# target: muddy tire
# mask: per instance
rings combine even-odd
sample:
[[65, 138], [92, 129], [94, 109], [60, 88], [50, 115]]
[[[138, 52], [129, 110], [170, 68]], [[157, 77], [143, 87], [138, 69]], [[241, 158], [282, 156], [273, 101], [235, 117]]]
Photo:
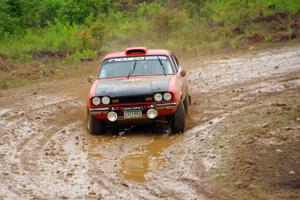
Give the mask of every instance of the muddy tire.
[[170, 121], [171, 129], [172, 133], [174, 134], [179, 133], [183, 133], [185, 129], [185, 112], [183, 102], [181, 102], [176, 111], [171, 118], [171, 123]]
[[191, 104], [190, 99], [192, 98], [188, 95], [187, 95], [183, 102], [184, 108], [186, 114], [189, 114], [189, 109]]
[[91, 112], [87, 112], [87, 130], [88, 130], [90, 134], [94, 135], [98, 135], [103, 133], [104, 131], [104, 122], [95, 118], [94, 116], [89, 113]]

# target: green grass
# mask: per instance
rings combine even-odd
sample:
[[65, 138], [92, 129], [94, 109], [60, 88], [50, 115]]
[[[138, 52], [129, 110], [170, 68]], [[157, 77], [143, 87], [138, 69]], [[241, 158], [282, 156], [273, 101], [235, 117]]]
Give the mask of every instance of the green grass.
[[[49, 51], [63, 51], [67, 50], [74, 53], [71, 57], [66, 60], [70, 62], [77, 61], [82, 57], [94, 56], [93, 51], [98, 50], [110, 51], [112, 50], [123, 49], [129, 46], [145, 46], [157, 48], [165, 48], [172, 49], [173, 51], [187, 54], [191, 52], [204, 51], [212, 51], [222, 48], [240, 48], [246, 38], [258, 34], [263, 35], [266, 41], [272, 42], [272, 37], [269, 33], [272, 29], [272, 25], [257, 27], [251, 24], [251, 20], [259, 16], [271, 15], [280, 12], [287, 12], [291, 16], [300, 10], [300, 5], [298, 0], [281, 1], [279, 0], [268, 0], [264, 1], [256, 0], [231, 0], [225, 1], [213, 0], [202, 3], [199, 8], [199, 12], [195, 12], [197, 3], [190, 3], [184, 2], [180, 5], [172, 6], [172, 3], [162, 3], [159, 1], [151, 3], [142, 3], [134, 6], [133, 10], [117, 10], [116, 8], [106, 15], [102, 14], [96, 16], [90, 15], [83, 19], [84, 23], [80, 23], [68, 22], [65, 17], [55, 18], [51, 21], [47, 21], [47, 25], [42, 27], [38, 26], [29, 26], [24, 29], [17, 29], [11, 34], [7, 33], [3, 34], [0, 40], [0, 53], [5, 55], [13, 60], [28, 61], [32, 60], [32, 53], [46, 50]], [[237, 35], [233, 34], [233, 29], [237, 27], [241, 29], [243, 35]], [[293, 33], [288, 23], [282, 22], [287, 27], [284, 27], [289, 34]]]
[[17, 79], [19, 80], [13, 79], [8, 80], [4, 79], [1, 79], [0, 77], [0, 89], [6, 89], [18, 87], [21, 87], [33, 85], [41, 81], [38, 79], [31, 80], [27, 79]]
[[56, 24], [44, 29], [39, 29], [35, 30], [31, 29], [26, 30], [25, 32], [21, 34], [11, 35], [6, 37], [0, 44], [0, 52], [6, 55], [10, 58], [14, 60], [21, 60], [26, 61], [31, 60], [31, 53], [45, 50], [54, 51], [64, 51], [62, 50], [80, 51], [84, 45], [82, 40], [77, 35], [81, 27], [74, 25], [66, 25], [59, 23]]
[[9, 88], [9, 81], [4, 79], [0, 78], [0, 89], [5, 89]]

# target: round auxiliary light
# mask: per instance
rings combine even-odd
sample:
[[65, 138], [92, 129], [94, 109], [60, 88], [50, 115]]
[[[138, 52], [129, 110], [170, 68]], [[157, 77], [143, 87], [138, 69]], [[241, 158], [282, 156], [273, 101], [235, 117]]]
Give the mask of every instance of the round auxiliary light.
[[102, 103], [106, 105], [110, 103], [110, 98], [107, 96], [103, 97], [102, 98]]
[[151, 110], [150, 108], [147, 112], [147, 117], [150, 119], [155, 119], [153, 118], [157, 117], [157, 113], [158, 115], [157, 110], [151, 108]]
[[154, 100], [158, 102], [161, 101], [162, 101], [163, 97], [161, 93], [156, 93], [154, 96]]
[[92, 104], [96, 106], [99, 105], [100, 105], [101, 101], [102, 100], [98, 97], [93, 97], [92, 100]]
[[111, 112], [108, 113], [107, 117], [109, 121], [114, 122], [118, 119], [118, 116], [116, 112], [111, 111]]
[[172, 98], [172, 94], [168, 92], [166, 92], [165, 94], [164, 92], [163, 99], [166, 101], [170, 101]]

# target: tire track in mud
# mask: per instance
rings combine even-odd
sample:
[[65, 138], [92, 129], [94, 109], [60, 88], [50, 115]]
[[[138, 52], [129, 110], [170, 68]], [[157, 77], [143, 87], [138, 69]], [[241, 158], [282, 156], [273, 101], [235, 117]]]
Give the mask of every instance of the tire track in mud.
[[[232, 114], [230, 113], [226, 113], [224, 114], [192, 128], [184, 133], [184, 137], [180, 143], [176, 143], [170, 148], [164, 152], [164, 156], [169, 159], [169, 164], [162, 169], [158, 174], [153, 174], [152, 180], [153, 178], [157, 183], [152, 183], [152, 187], [148, 187], [148, 190], [156, 190], [155, 194], [164, 198], [169, 199], [208, 199], [212, 198], [225, 199], [224, 194], [218, 194], [220, 192], [211, 187], [206, 183], [198, 176], [196, 176], [195, 171], [191, 169], [193, 165], [195, 152], [201, 151], [203, 141], [212, 136], [211, 133], [214, 128], [220, 123]], [[169, 189], [169, 193], [165, 193], [168, 189], [164, 188], [153, 188], [153, 186], [158, 184], [162, 186], [166, 185], [166, 180], [170, 181], [168, 187]], [[185, 150], [185, 154], [180, 154], [180, 152], [183, 148]], [[160, 181], [159, 179], [163, 179], [165, 181]], [[202, 162], [199, 166], [203, 166]], [[173, 169], [172, 166], [177, 166]], [[180, 188], [180, 185], [185, 188]], [[196, 143], [195, 140], [199, 140]], [[205, 171], [204, 169], [201, 170]]]
[[[190, 75], [194, 76], [190, 80], [190, 84], [193, 85], [192, 90], [193, 96], [200, 96], [214, 101], [208, 104], [216, 104], [211, 107], [203, 107], [197, 108], [199, 105], [194, 105], [192, 115], [195, 116], [200, 114], [205, 109], [209, 109], [210, 116], [203, 121], [214, 124], [211, 126], [217, 128], [218, 124], [215, 124], [212, 120], [221, 116], [228, 116], [229, 118], [240, 113], [255, 107], [264, 105], [263, 101], [270, 94], [293, 88], [299, 87], [300, 83], [300, 75], [299, 71], [300, 67], [299, 56], [299, 46], [296, 52], [289, 54], [295, 56], [289, 66], [278, 73], [278, 68], [271, 63], [266, 63], [268, 70], [264, 70], [263, 73], [257, 71], [257, 75], [254, 80], [251, 74], [246, 74], [242, 80], [235, 80], [235, 82], [227, 81], [226, 84], [222, 84], [222, 77], [218, 75], [224, 70], [229, 70], [227, 69], [220, 69], [216, 66], [208, 69], [211, 75], [209, 75], [207, 79], [211, 79], [210, 82], [215, 81], [213, 85], [219, 85], [215, 89], [210, 86], [207, 87], [207, 83], [201, 81], [201, 77], [194, 75], [196, 70], [191, 70]], [[164, 179], [173, 181], [172, 186], [161, 187], [160, 189], [148, 188], [148, 190], [157, 190], [155, 194], [158, 196], [167, 191], [169, 187], [177, 188], [180, 184], [176, 182], [176, 173], [172, 174], [172, 166], [176, 166], [179, 168], [183, 166], [184, 170], [188, 171], [186, 168], [190, 163], [197, 162], [199, 166], [204, 166], [199, 171], [205, 172], [212, 165], [209, 161], [204, 159], [198, 161], [193, 154], [195, 151], [191, 150], [183, 156], [187, 157], [176, 164], [170, 160], [176, 160], [179, 158], [171, 154], [168, 160], [169, 165], [166, 170], [160, 170], [156, 176], [149, 178], [157, 181], [150, 184], [152, 186], [160, 183], [157, 177], [164, 178], [164, 175], [168, 173], [172, 175]], [[198, 189], [197, 194], [193, 197], [197, 199], [198, 194], [205, 194], [203, 198], [218, 198], [231, 199], [221, 194], [217, 196], [218, 192], [206, 186], [200, 181], [196, 181], [194, 177], [201, 177], [201, 175], [195, 174], [194, 175], [187, 173], [187, 178], [183, 178], [184, 182], [193, 182], [193, 184], [189, 183], [189, 184], [194, 190]], [[202, 138], [196, 142], [193, 137], [190, 141], [184, 139], [189, 137], [189, 130], [184, 135], [183, 140], [172, 146], [170, 151], [177, 155], [181, 152], [176, 152], [176, 149], [188, 149], [194, 144], [200, 145], [205, 138]], [[188, 195], [193, 192], [190, 191], [185, 195], [179, 197], [189, 199], [194, 198]], [[198, 133], [205, 132], [210, 134], [214, 130], [207, 131], [203, 130], [199, 130]], [[176, 191], [172, 194], [168, 193], [166, 194], [173, 197], [177, 197]], [[280, 63], [289, 61], [286, 57], [285, 60], [276, 60]], [[195, 120], [196, 127], [203, 120]], [[241, 86], [244, 90], [232, 93], [232, 90], [240, 90]], [[178, 147], [177, 145], [185, 145], [182, 147]], [[184, 172], [180, 175], [184, 177]], [[209, 88], [208, 92], [204, 89]], [[201, 86], [204, 90], [199, 89]], [[202, 151], [198, 147], [198, 151]], [[247, 61], [245, 64], [247, 67]], [[230, 100], [236, 100], [233, 102]], [[265, 63], [260, 64], [264, 65]]]
[[[6, 142], [9, 146], [16, 147], [7, 152], [3, 152], [3, 155], [8, 154], [5, 158], [13, 157], [14, 162], [6, 162], [7, 166], [5, 167], [1, 167], [3, 171], [14, 171], [17, 177], [23, 179], [19, 174], [25, 175], [27, 179], [20, 181], [11, 177], [10, 180], [10, 187], [13, 192], [17, 194], [17, 191], [12, 189], [12, 185], [19, 187], [19, 191], [24, 186], [24, 182], [28, 181], [28, 185], [35, 183], [34, 178], [40, 174], [39, 163], [39, 156], [44, 153], [42, 150], [46, 143], [62, 128], [67, 121], [72, 121], [72, 117], [68, 116], [67, 120], [64, 120], [60, 122], [50, 123], [48, 122], [55, 121], [53, 118], [63, 119], [57, 115], [57, 109], [56, 107], [69, 101], [75, 102], [75, 100], [68, 97], [42, 96], [38, 97], [25, 99], [23, 103], [27, 107], [18, 107], [9, 109], [11, 113], [6, 116], [2, 114], [1, 124], [6, 133], [9, 132], [17, 136], [11, 140], [2, 142], [2, 143]], [[74, 108], [74, 105], [68, 103], [65, 109]], [[11, 166], [19, 166], [15, 169]], [[27, 192], [22, 192], [25, 194], [29, 192], [27, 188]], [[34, 101], [37, 104], [30, 104]], [[51, 99], [46, 102], [45, 99]], [[59, 108], [63, 111], [64, 108]], [[34, 176], [30, 177], [32, 173]], [[3, 180], [7, 177], [3, 177]]]
[[[195, 196], [188, 196], [194, 193], [187, 189], [188, 193], [183, 196], [184, 192], [179, 193], [180, 197], [174, 192], [164, 197], [171, 196], [178, 199], [186, 198], [187, 199], [198, 199], [201, 193], [203, 197], [199, 199], [231, 199], [233, 198], [219, 190], [212, 188], [205, 180], [205, 172], [216, 166], [219, 158], [211, 152], [205, 151], [205, 142], [217, 135], [216, 131], [224, 122], [222, 121], [230, 120], [231, 117], [253, 110], [255, 108], [269, 106], [271, 102], [261, 102], [261, 98], [257, 100], [220, 115], [185, 132], [183, 140], [179, 143], [175, 144], [165, 152], [169, 160], [175, 160], [175, 164], [173, 161], [170, 165], [177, 166], [178, 169], [172, 169], [172, 166], [166, 166], [166, 170], [162, 170], [151, 178], [157, 180], [160, 178], [167, 180], [172, 180], [172, 184], [176, 189], [175, 185], [188, 185], [192, 190], [197, 191]], [[177, 149], [185, 149], [185, 154], [180, 157], [173, 156], [180, 154]], [[156, 192], [156, 195], [160, 195], [166, 191], [166, 188], [161, 188], [159, 192]], [[169, 173], [168, 177], [164, 177], [164, 175]], [[300, 86], [299, 83], [295, 88]], [[149, 190], [153, 190], [153, 188], [149, 188]], [[292, 88], [288, 88], [289, 91]]]
[[273, 78], [268, 77], [253, 81], [248, 82], [244, 82], [238, 85], [233, 85], [225, 86], [221, 89], [212, 90], [212, 92], [208, 93], [199, 93], [198, 91], [194, 91], [193, 90], [194, 94], [204, 97], [195, 100], [192, 113], [196, 118], [194, 120], [194, 125], [202, 121], [206, 121], [214, 117], [227, 111], [234, 110], [250, 104], [254, 102], [260, 98], [265, 98], [269, 94], [282, 91], [290, 88], [294, 88], [299, 86], [299, 80], [300, 74], [298, 70], [297, 72], [283, 75], [279, 77]]
[[[141, 184], [134, 184], [134, 182], [123, 180], [120, 174], [120, 170], [122, 170], [122, 161], [126, 156], [136, 154], [133, 152], [139, 152], [143, 151], [142, 149], [153, 144], [157, 143], [156, 138], [158, 137], [159, 141], [169, 137], [167, 136], [160, 136], [156, 135], [151, 132], [146, 133], [146, 132], [141, 133], [141, 132], [134, 130], [129, 132], [126, 137], [116, 137], [114, 141], [107, 141], [101, 142], [97, 144], [93, 144], [92, 146], [108, 146], [115, 145], [122, 148], [118, 151], [117, 149], [110, 151], [110, 147], [105, 151], [100, 160], [93, 158], [94, 156], [91, 157], [90, 162], [91, 162], [89, 174], [92, 179], [107, 190], [102, 196], [105, 199], [159, 199], [161, 199], [158, 197]], [[106, 166], [105, 162], [110, 163], [103, 169], [99, 169], [99, 166]], [[120, 153], [116, 155], [113, 155], [115, 151]], [[133, 134], [143, 134], [139, 136]], [[138, 144], [136, 139], [140, 139]], [[150, 141], [146, 141], [148, 137]], [[132, 189], [137, 187], [139, 189]], [[123, 147], [123, 145], [126, 146], [128, 147]], [[109, 158], [104, 158], [108, 156]]]
[[[64, 125], [64, 122], [57, 122], [54, 124], [49, 123], [49, 119], [55, 118], [59, 118], [57, 113], [52, 111], [60, 104], [65, 104], [67, 101], [74, 100], [70, 98], [60, 97], [53, 101], [47, 102], [41, 106], [40, 105], [32, 107], [29, 112], [25, 111], [23, 112], [30, 116], [32, 114], [37, 117], [34, 119], [44, 119], [37, 122], [32, 122], [34, 123], [27, 126], [30, 127], [30, 132], [33, 128], [35, 131], [21, 142], [16, 149], [19, 156], [23, 165], [21, 166], [31, 166], [24, 170], [28, 170], [34, 168], [34, 160], [31, 158], [38, 158], [41, 149], [43, 148], [47, 141], [51, 139], [54, 135], [58, 133], [61, 128], [59, 128]], [[71, 105], [68, 105], [67, 109], [75, 107]], [[27, 117], [27, 121], [30, 121], [30, 119]], [[60, 126], [56, 125], [61, 124]]]
[[[21, 177], [21, 181], [13, 178], [10, 179], [10, 185], [15, 185], [19, 182], [27, 183], [29, 185], [39, 185], [41, 180], [39, 177], [41, 173], [38, 165], [41, 165], [40, 160], [46, 160], [40, 157], [46, 152], [41, 151], [50, 146], [49, 141], [55, 137], [55, 141], [62, 141], [62, 135], [72, 135], [65, 130], [70, 125], [62, 123], [56, 128], [51, 127], [46, 127], [44, 122], [40, 122], [38, 127], [36, 123], [33, 127], [32, 124], [27, 125], [33, 128], [42, 129], [40, 128], [44, 126], [43, 131], [36, 131], [35, 134], [31, 134], [22, 141], [20, 141], [20, 145], [17, 146], [17, 150], [16, 154], [21, 155], [18, 156], [21, 168], [20, 171], [26, 172], [27, 176], [25, 181]], [[97, 186], [103, 191], [103, 188], [106, 188], [107, 193], [110, 197], [112, 194], [112, 188], [118, 188], [111, 183], [111, 179], [106, 178], [106, 176], [98, 173], [94, 173], [94, 183], [99, 178], [102, 182], [101, 186]], [[33, 194], [43, 194], [43, 191], [38, 191], [33, 188], [31, 189], [21, 190], [22, 185], [18, 185], [19, 190], [11, 190], [16, 194], [21, 193], [29, 195], [27, 198], [36, 196]], [[21, 119], [15, 117], [15, 124], [25, 121], [31, 121], [25, 117]], [[30, 112], [24, 112], [26, 116], [30, 115], [31, 113], [35, 114], [35, 115], [39, 113], [40, 109], [35, 109], [33, 113], [29, 108]], [[54, 109], [48, 107], [49, 110], [48, 114], [50, 118], [54, 115], [57, 115], [56, 112], [50, 112]], [[82, 124], [80, 123], [76, 125], [77, 129], [82, 129]], [[55, 107], [57, 103], [65, 103], [65, 101], [59, 101], [51, 107]], [[85, 130], [81, 130], [79, 134], [87, 134]], [[57, 142], [56, 146], [64, 146], [64, 144]], [[136, 198], [141, 196], [137, 195], [132, 197]], [[43, 121], [49, 121], [47, 118]], [[48, 193], [44, 193], [46, 197]], [[13, 121], [13, 118], [8, 119]], [[91, 163], [91, 167], [92, 165], [95, 163]], [[40, 195], [39, 198], [43, 198]], [[85, 196], [80, 198], [86, 198]], [[21, 124], [20, 126], [25, 125]], [[98, 177], [100, 174], [100, 178]], [[54, 191], [48, 192], [50, 193]], [[124, 195], [127, 196], [128, 194]], [[122, 192], [119, 193], [122, 194]]]
[[[21, 90], [16, 96], [16, 105], [8, 104], [14, 96], [8, 93], [8, 101], [0, 96], [0, 105], [5, 105], [0, 111], [1, 136], [0, 141], [0, 173], [1, 183], [0, 198], [7, 199], [13, 199], [17, 198], [28, 199], [36, 198], [41, 199], [122, 199], [230, 199], [220, 191], [210, 185], [207, 181], [206, 172], [213, 168], [217, 161], [213, 152], [205, 151], [205, 142], [214, 137], [216, 131], [227, 119], [258, 106], [263, 106], [269, 102], [264, 100], [270, 95], [281, 91], [299, 87], [300, 83], [300, 46], [291, 48], [285, 48], [255, 55], [247, 55], [242, 57], [206, 62], [190, 61], [184, 64], [190, 65], [189, 80], [194, 103], [191, 114], [191, 120], [192, 128], [186, 131], [183, 135], [169, 136], [166, 129], [159, 125], [154, 128], [145, 127], [114, 131], [104, 136], [92, 136], [87, 134], [83, 121], [84, 99], [76, 97], [71, 92], [61, 95], [62, 86], [55, 90], [55, 84], [51, 83], [50, 93], [43, 93], [31, 96], [26, 95], [29, 89]], [[146, 182], [140, 182], [123, 174], [125, 172], [137, 176]]]
[[[15, 131], [15, 130], [25, 132], [28, 137], [21, 141], [17, 145], [17, 152], [22, 150], [23, 146], [37, 135], [41, 131], [43, 121], [49, 120], [54, 115], [50, 112], [56, 109], [53, 108], [61, 103], [65, 103], [69, 98], [66, 100], [62, 100], [55, 102], [46, 103], [38, 101], [37, 102], [38, 98], [33, 98], [29, 99], [23, 103], [27, 106], [25, 107], [18, 108], [13, 108], [9, 109], [12, 114], [5, 116], [5, 121], [0, 121], [1, 124], [7, 129]], [[32, 102], [35, 102], [34, 106], [30, 106]], [[56, 99], [62, 99], [60, 97]], [[17, 129], [14, 127], [17, 126]]]

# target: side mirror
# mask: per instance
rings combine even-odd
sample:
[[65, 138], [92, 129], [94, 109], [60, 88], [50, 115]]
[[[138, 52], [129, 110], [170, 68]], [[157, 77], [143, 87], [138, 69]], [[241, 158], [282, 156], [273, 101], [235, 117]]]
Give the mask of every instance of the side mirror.
[[181, 77], [185, 77], [186, 75], [186, 71], [182, 70], [180, 73], [180, 75]]
[[88, 80], [89, 83], [92, 83], [94, 79], [94, 76], [89, 76], [87, 80]]

